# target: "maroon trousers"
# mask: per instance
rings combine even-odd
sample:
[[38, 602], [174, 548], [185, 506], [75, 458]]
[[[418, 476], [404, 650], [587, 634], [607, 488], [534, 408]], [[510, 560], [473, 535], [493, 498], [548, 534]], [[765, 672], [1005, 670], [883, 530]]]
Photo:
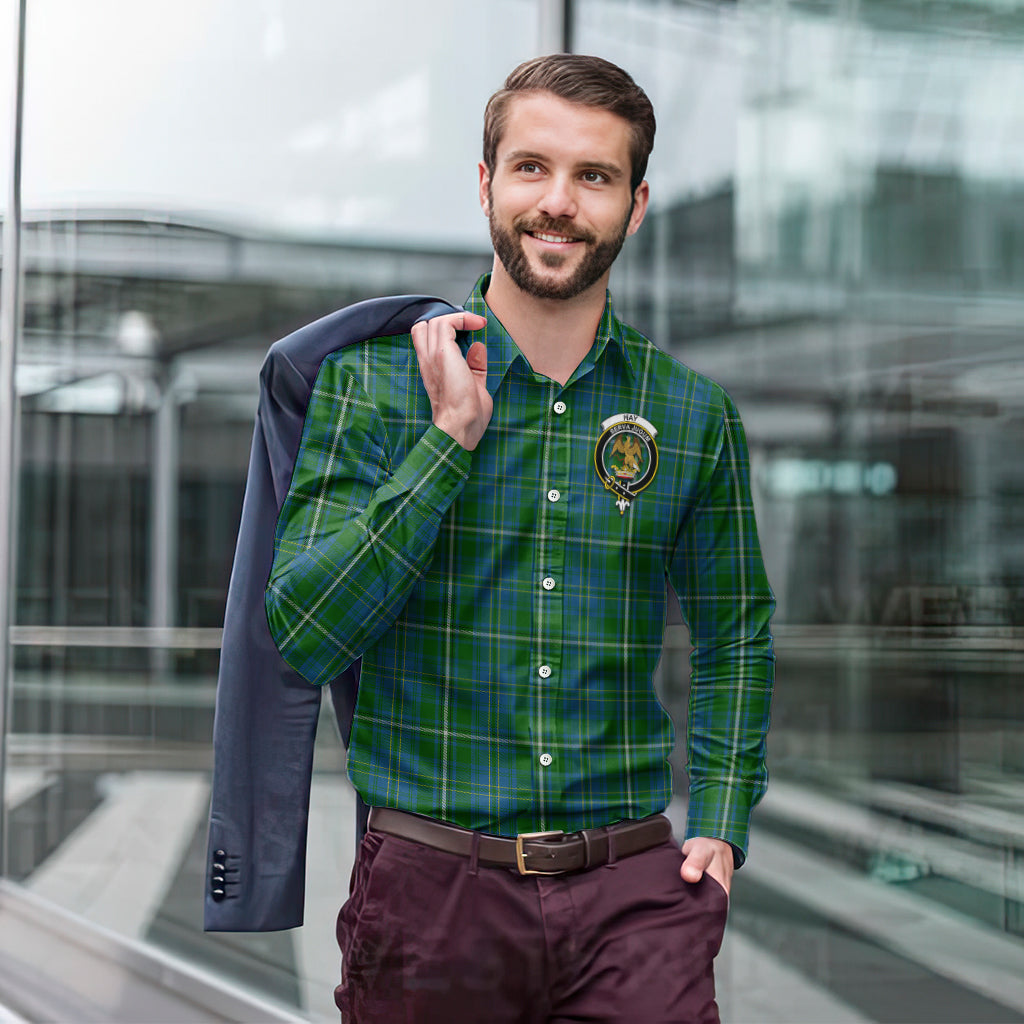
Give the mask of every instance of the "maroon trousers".
[[339, 914], [337, 934], [343, 957], [342, 982], [334, 993], [344, 1024], [565, 1024], [583, 1022], [619, 1024], [717, 1024], [713, 969], [726, 921], [729, 897], [707, 873], [697, 885], [684, 882], [678, 873], [684, 857], [674, 841], [587, 871], [556, 876], [521, 876], [513, 870], [479, 866], [471, 860], [382, 833], [366, 833], [353, 869], [349, 898]]

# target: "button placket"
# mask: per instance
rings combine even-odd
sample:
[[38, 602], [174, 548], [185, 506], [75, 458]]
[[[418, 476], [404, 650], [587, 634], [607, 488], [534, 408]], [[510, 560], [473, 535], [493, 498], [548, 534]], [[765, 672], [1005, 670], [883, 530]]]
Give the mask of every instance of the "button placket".
[[[572, 417], [568, 402], [551, 393], [544, 425], [544, 478], [538, 481], [541, 489], [538, 512], [541, 519], [536, 556], [536, 616], [538, 644], [538, 730], [535, 735], [537, 764], [547, 772], [558, 770], [551, 752], [552, 745], [558, 745], [560, 724], [557, 709], [561, 686], [561, 669], [564, 611], [564, 574], [566, 533], [569, 502], [567, 498], [570, 466], [569, 441]], [[541, 814], [545, 808], [543, 796], [554, 783], [538, 775]]]

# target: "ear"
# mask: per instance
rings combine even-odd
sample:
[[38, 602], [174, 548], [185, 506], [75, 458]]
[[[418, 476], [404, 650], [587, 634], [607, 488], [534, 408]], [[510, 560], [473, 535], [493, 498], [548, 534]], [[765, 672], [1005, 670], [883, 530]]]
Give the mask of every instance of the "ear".
[[648, 183], [645, 179], [638, 186], [634, 194], [633, 207], [627, 227], [626, 234], [631, 235], [637, 231], [641, 224], [647, 211], [649, 200], [649, 188]]
[[488, 197], [488, 193], [490, 184], [490, 175], [485, 164], [481, 161], [478, 165], [479, 181], [479, 200], [481, 208], [486, 216], [490, 216], [490, 205]]

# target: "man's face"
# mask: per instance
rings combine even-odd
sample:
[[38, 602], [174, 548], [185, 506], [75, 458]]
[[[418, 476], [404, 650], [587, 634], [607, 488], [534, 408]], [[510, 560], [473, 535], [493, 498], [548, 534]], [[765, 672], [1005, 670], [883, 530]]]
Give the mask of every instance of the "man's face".
[[570, 299], [595, 286], [603, 292], [609, 270], [627, 235], [637, 231], [647, 206], [647, 185], [644, 181], [633, 195], [630, 185], [630, 127], [624, 119], [603, 109], [574, 104], [546, 92], [520, 95], [511, 101], [504, 132], [498, 146], [493, 177], [480, 165], [480, 200], [488, 219], [496, 256], [516, 286], [531, 296], [547, 299]]

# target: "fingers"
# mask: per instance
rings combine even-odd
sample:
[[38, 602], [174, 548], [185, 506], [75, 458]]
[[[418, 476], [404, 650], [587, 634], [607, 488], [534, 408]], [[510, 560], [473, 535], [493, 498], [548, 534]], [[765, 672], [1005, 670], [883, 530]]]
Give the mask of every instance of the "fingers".
[[486, 317], [467, 311], [460, 311], [455, 313], [443, 315], [426, 320], [419, 321], [412, 327], [412, 333], [414, 340], [419, 339], [448, 337], [453, 338], [456, 331], [473, 331], [481, 329], [486, 325]]
[[463, 330], [474, 331], [483, 328], [486, 324], [486, 317], [466, 311], [455, 312], [415, 323], [411, 331], [414, 348], [422, 365], [424, 361], [434, 363], [450, 359], [455, 349], [456, 332]]
[[487, 320], [485, 316], [466, 311], [462, 314], [463, 318], [463, 324], [456, 329], [475, 331], [481, 329], [486, 326]]

